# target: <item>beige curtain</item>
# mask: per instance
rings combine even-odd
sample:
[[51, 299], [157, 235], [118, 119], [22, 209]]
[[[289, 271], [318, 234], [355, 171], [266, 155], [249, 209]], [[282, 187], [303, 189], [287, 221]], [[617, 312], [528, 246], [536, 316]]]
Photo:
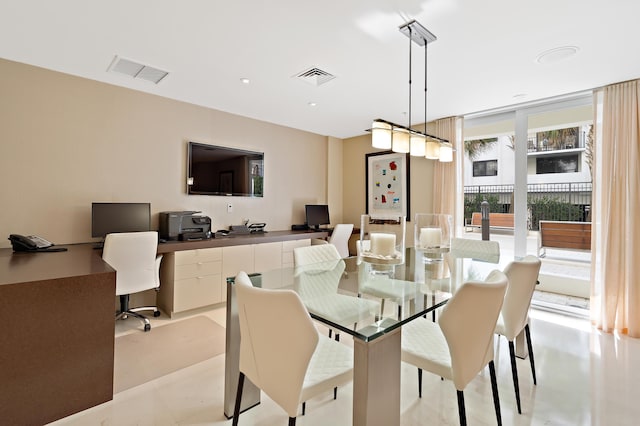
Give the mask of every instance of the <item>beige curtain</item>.
[[461, 120], [455, 117], [451, 117], [435, 121], [435, 135], [450, 141], [454, 147], [453, 162], [445, 163], [436, 161], [434, 166], [433, 191], [433, 212], [453, 215], [454, 221], [454, 229], [458, 220], [456, 212], [456, 208], [459, 203], [458, 198], [460, 198], [459, 184], [462, 184], [459, 180], [457, 171], [462, 163], [460, 159], [463, 152], [460, 147], [460, 142], [461, 136], [457, 130], [461, 128]]
[[636, 80], [604, 87], [595, 99], [601, 99], [601, 105], [596, 100], [596, 136], [594, 192], [595, 206], [592, 221], [593, 234], [592, 239], [592, 318], [597, 327], [607, 332], [618, 331], [634, 337], [640, 337], [640, 152], [640, 81]]

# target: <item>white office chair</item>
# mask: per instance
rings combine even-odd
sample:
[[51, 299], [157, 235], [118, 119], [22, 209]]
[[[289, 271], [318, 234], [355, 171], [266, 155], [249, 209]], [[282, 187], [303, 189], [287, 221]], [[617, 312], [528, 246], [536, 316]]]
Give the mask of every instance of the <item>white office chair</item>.
[[337, 224], [334, 228], [328, 241], [329, 243], [334, 245], [337, 248], [341, 258], [349, 257], [349, 252], [348, 243], [353, 231], [354, 225], [352, 224]]
[[151, 289], [159, 290], [159, 269], [162, 255], [156, 255], [158, 240], [157, 232], [153, 231], [146, 232], [114, 233], [106, 235], [104, 244], [102, 258], [112, 267], [116, 270], [116, 295], [120, 296], [120, 312], [116, 315], [116, 319], [126, 319], [129, 315], [140, 319], [144, 324], [144, 331], [149, 331], [151, 327], [149, 320], [137, 312], [147, 310], [153, 310], [156, 317], [160, 315], [160, 311], [154, 306], [129, 308], [129, 295], [135, 293]]
[[514, 342], [517, 336], [524, 330], [527, 344], [534, 386], [537, 384], [535, 370], [535, 366], [530, 334], [528, 314], [532, 298], [538, 278], [541, 262], [536, 256], [529, 255], [521, 260], [509, 263], [504, 270], [509, 282], [501, 312], [496, 325], [496, 333], [505, 336], [508, 341], [511, 362], [512, 374], [514, 384], [518, 413], [521, 413], [521, 408]]
[[500, 406], [495, 372], [493, 336], [497, 320], [503, 301], [508, 281], [506, 275], [495, 269], [485, 281], [468, 281], [459, 288], [445, 306], [438, 323], [422, 318], [418, 318], [402, 327], [402, 361], [418, 366], [418, 383], [419, 397], [422, 397], [422, 370], [426, 370], [443, 378], [452, 380], [457, 392], [460, 423], [466, 426], [466, 418], [463, 392], [466, 387], [487, 364], [489, 365], [495, 410], [498, 424], [501, 424]]
[[238, 422], [244, 379], [246, 377], [286, 411], [289, 417], [289, 425], [295, 425], [299, 404], [317, 395], [349, 382], [353, 377], [353, 351], [349, 347], [319, 334], [300, 298], [294, 291], [285, 289], [278, 290], [255, 288], [245, 272], [240, 272], [235, 278], [235, 282], [241, 335], [239, 365], [240, 370], [234, 415], [232, 424], [236, 426]]
[[[309, 311], [327, 318], [331, 318], [336, 323], [343, 325], [352, 325], [356, 328], [359, 321], [374, 316], [379, 312], [380, 304], [376, 301], [338, 293], [339, 284], [345, 269], [345, 263], [335, 246], [330, 244], [299, 247], [294, 249], [295, 281], [298, 293]], [[335, 334], [335, 339], [339, 341], [339, 334], [336, 329]], [[329, 338], [333, 329], [329, 328]]]

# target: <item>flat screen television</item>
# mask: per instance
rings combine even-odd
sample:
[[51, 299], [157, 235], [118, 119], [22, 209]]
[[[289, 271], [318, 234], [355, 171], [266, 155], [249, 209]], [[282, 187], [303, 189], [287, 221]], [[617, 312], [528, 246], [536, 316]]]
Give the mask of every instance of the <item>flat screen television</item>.
[[110, 233], [150, 231], [150, 203], [124, 203], [102, 202], [94, 202], [92, 205], [92, 237], [97, 238], [103, 238]]
[[204, 144], [193, 142], [188, 142], [188, 163], [187, 186], [188, 194], [207, 195], [263, 197], [264, 167], [264, 153]]
[[328, 205], [305, 205], [306, 223], [307, 227], [318, 230], [321, 225], [326, 225], [330, 224], [330, 219]]

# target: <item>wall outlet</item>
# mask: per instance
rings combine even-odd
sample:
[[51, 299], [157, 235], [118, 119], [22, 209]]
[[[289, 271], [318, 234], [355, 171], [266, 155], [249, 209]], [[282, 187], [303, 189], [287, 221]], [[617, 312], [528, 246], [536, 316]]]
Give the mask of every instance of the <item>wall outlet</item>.
[[233, 211], [233, 207], [231, 203], [227, 203], [227, 213], [232, 213]]

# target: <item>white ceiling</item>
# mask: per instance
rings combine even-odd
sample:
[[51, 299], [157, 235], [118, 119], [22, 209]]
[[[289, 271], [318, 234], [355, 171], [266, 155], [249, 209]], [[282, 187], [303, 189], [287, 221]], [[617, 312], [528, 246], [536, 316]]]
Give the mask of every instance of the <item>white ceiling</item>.
[[[99, 2], [82, 0], [0, 0], [0, 57], [324, 135], [344, 138], [363, 134], [375, 117], [407, 125], [409, 40], [397, 27], [414, 18], [439, 38], [428, 46], [428, 120], [477, 112], [591, 89], [599, 86], [640, 77], [640, 57], [636, 45], [640, 37], [640, 0], [548, 0], [526, 1], [502, 0], [341, 0], [306, 1], [298, 0], [112, 0]], [[115, 55], [171, 72], [159, 85], [107, 71]], [[424, 123], [424, 49], [413, 43], [412, 123]], [[337, 76], [333, 80], [318, 87], [291, 77], [314, 66]], [[543, 64], [535, 62], [539, 53], [563, 46], [577, 46], [579, 53], [562, 61]], [[250, 78], [251, 84], [242, 84], [240, 78]]]

